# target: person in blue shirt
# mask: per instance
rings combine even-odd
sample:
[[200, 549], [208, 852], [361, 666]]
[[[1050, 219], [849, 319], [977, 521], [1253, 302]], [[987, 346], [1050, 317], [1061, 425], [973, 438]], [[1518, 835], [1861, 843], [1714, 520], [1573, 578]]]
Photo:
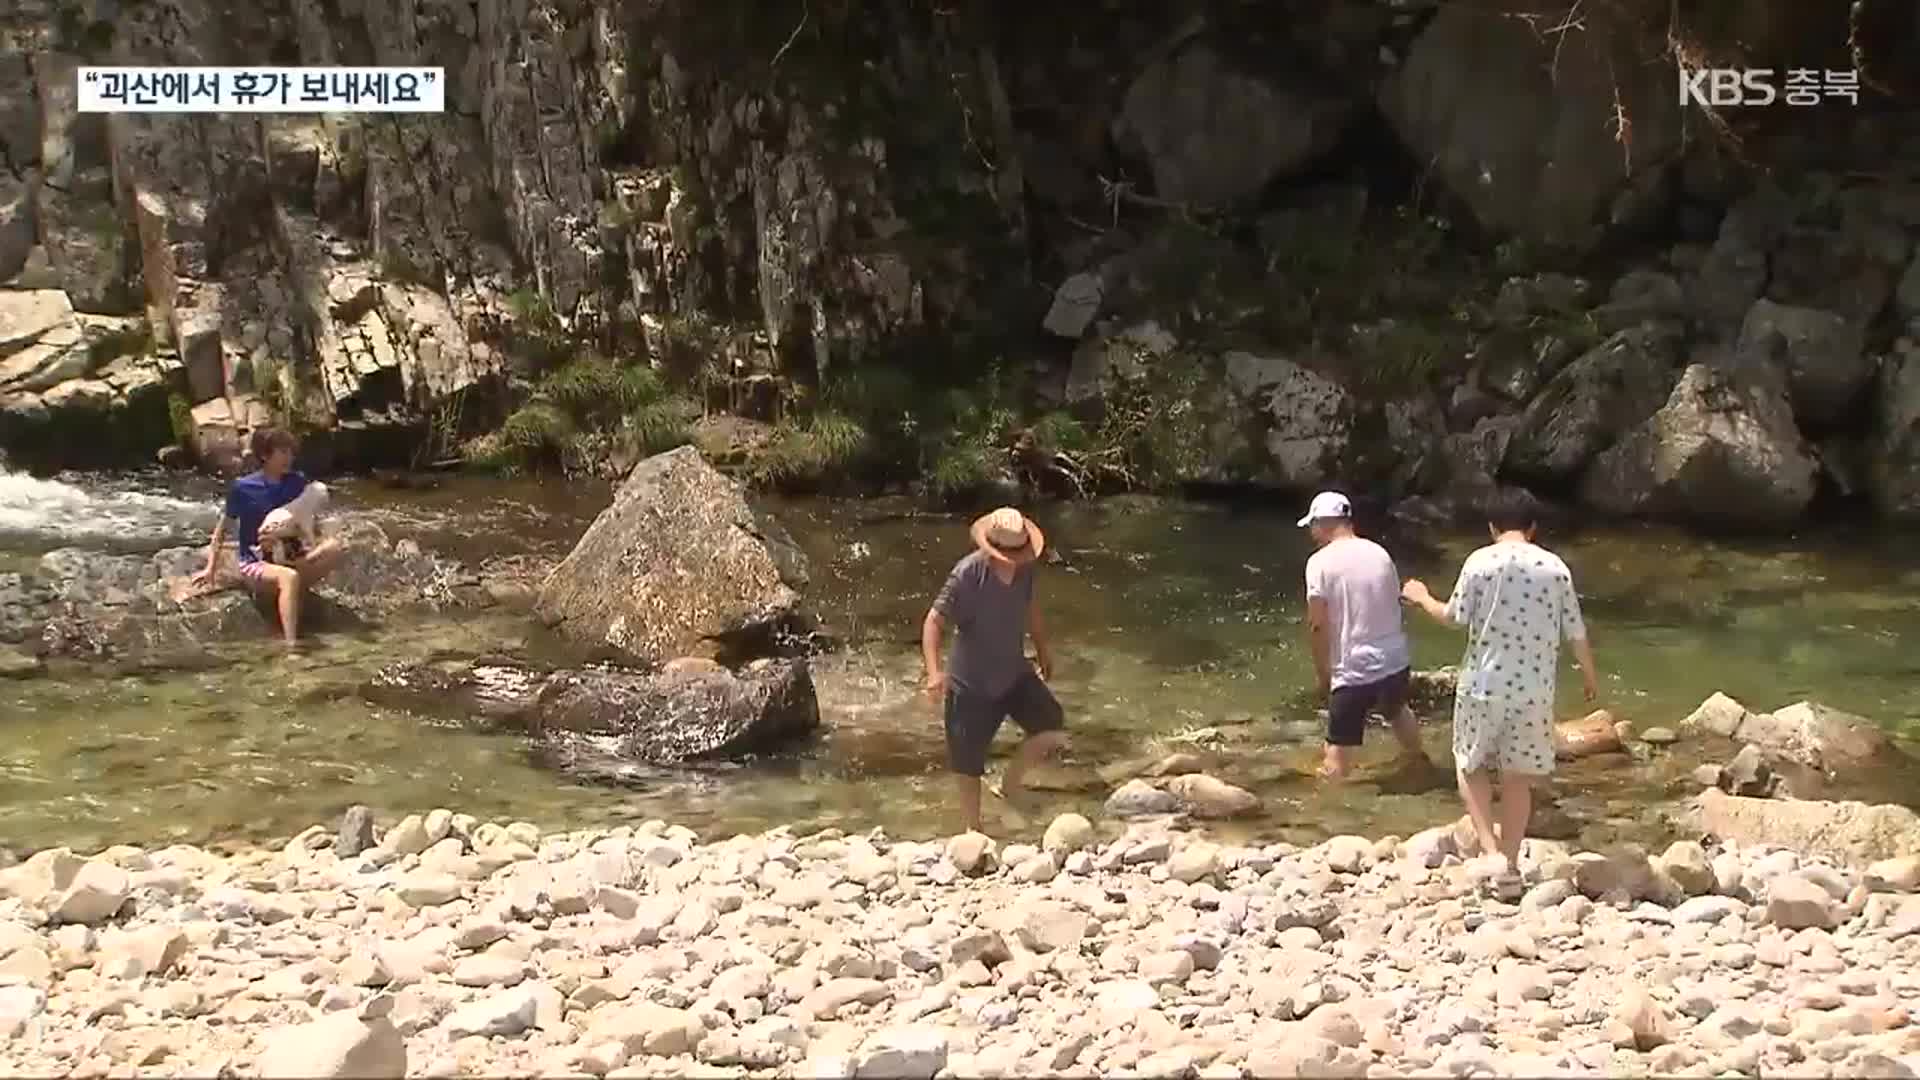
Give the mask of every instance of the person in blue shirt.
[[271, 512], [293, 501], [309, 483], [306, 476], [292, 468], [298, 442], [290, 432], [275, 428], [262, 428], [252, 434], [249, 447], [260, 468], [235, 480], [229, 488], [223, 513], [213, 528], [205, 570], [194, 579], [202, 587], [215, 581], [219, 558], [230, 528], [236, 528], [239, 574], [255, 591], [276, 604], [284, 640], [290, 646], [297, 641], [301, 597], [304, 589], [318, 582], [336, 566], [344, 550], [338, 539], [328, 538], [290, 558], [286, 566], [269, 561], [263, 552], [259, 536], [260, 525]]

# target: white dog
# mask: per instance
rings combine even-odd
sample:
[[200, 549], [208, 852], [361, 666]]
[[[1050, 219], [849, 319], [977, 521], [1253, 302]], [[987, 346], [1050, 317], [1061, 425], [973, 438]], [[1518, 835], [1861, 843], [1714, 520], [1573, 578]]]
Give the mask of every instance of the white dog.
[[320, 518], [328, 507], [329, 493], [324, 483], [310, 482], [292, 501], [268, 514], [260, 527], [259, 534], [263, 557], [276, 565], [290, 565], [320, 542]]

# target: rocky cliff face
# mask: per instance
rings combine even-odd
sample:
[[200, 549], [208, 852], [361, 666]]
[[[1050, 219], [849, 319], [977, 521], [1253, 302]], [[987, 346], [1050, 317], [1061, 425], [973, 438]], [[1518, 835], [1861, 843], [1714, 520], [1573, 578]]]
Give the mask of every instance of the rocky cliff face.
[[[146, 320], [138, 367], [158, 383], [160, 433], [169, 392], [185, 401], [180, 434], [205, 458], [232, 459], [237, 435], [276, 412], [293, 418], [356, 458], [381, 454], [386, 436], [417, 443], [436, 414], [515, 374], [554, 336], [667, 353], [686, 322], [750, 328], [752, 340], [725, 343], [736, 360], [774, 369], [777, 354], [856, 355], [862, 344], [921, 319], [927, 282], [887, 241], [903, 230], [888, 189], [946, 185], [991, 207], [992, 192], [888, 159], [908, 149], [858, 134], [857, 92], [803, 96], [768, 93], [760, 13], [750, 5], [417, 3], [349, 6], [273, 3], [234, 10], [202, 0], [94, 4], [34, 1], [10, 13], [0, 95], [7, 173], [0, 174], [0, 280], [9, 281], [4, 439], [19, 448], [42, 448], [81, 411], [147, 408], [92, 339], [120, 328], [93, 315]], [[151, 64], [434, 63], [447, 68], [449, 113], [433, 117], [81, 116], [74, 113], [73, 70], [82, 56]], [[904, 47], [938, 43], [926, 13], [899, 29]], [[970, 52], [949, 60], [978, 82], [978, 57]], [[961, 288], [967, 267], [946, 265], [942, 280]], [[931, 85], [931, 68], [896, 76]]]
[[[314, 451], [344, 464], [437, 458], [497, 420], [555, 353], [590, 348], [725, 389], [725, 403], [766, 414], [790, 396], [776, 389], [882, 364], [934, 381], [991, 355], [1029, 375], [1036, 402], [1069, 404], [1092, 422], [1122, 389], [1145, 382], [1180, 408], [1164, 474], [1174, 479], [1295, 485], [1340, 481], [1459, 493], [1504, 475], [1575, 493], [1592, 463], [1641, 423], [1670, 430], [1687, 354], [1707, 343], [1781, 373], [1792, 418], [1719, 425], [1711, 439], [1771, 440], [1752, 460], [1804, 460], [1902, 514], [1920, 507], [1908, 320], [1920, 314], [1919, 197], [1888, 163], [1920, 159], [1913, 119], [1874, 95], [1783, 117], [1713, 116], [1675, 104], [1675, 51], [1696, 40], [1624, 2], [1572, 19], [1564, 4], [1313, 3], [1287, 17], [1231, 0], [1088, 13], [1001, 2], [664, 0], [404, 0], [387, 4], [143, 0], [17, 0], [0, 26], [0, 446], [53, 465], [125, 463], [173, 443], [217, 468], [232, 466], [246, 430], [277, 414], [307, 431]], [[171, 64], [439, 64], [447, 70], [444, 116], [81, 116], [74, 111], [74, 66], [87, 60]], [[1890, 94], [1907, 24], [1866, 3], [1876, 48], [1851, 53], [1846, 17], [1767, 3], [1731, 11], [1746, 54], [1691, 59], [1850, 67], [1865, 54]], [[1836, 180], [1759, 189], [1720, 128], [1731, 119], [1745, 153]], [[1538, 252], [1605, 255], [1606, 272], [1540, 277]], [[1605, 506], [1683, 506], [1686, 496], [1611, 493]], [[1649, 470], [1610, 467], [1609, 489]]]

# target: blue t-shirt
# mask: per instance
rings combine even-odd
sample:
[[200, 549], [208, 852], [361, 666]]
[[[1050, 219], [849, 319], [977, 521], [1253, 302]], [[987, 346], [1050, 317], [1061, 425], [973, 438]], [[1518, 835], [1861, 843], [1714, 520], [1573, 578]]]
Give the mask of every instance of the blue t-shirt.
[[243, 564], [259, 561], [261, 557], [258, 547], [260, 527], [268, 514], [294, 500], [308, 484], [307, 477], [296, 471], [290, 471], [275, 481], [256, 471], [233, 481], [227, 496], [224, 513], [227, 518], [238, 521], [238, 559]]

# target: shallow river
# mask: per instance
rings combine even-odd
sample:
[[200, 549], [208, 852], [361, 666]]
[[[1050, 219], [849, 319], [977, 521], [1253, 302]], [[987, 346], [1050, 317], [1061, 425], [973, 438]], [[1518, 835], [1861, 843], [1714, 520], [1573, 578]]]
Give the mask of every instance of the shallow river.
[[[925, 837], [951, 830], [937, 715], [915, 694], [917, 622], [946, 568], [967, 549], [962, 523], [889, 502], [775, 504], [813, 560], [815, 606], [851, 647], [815, 663], [826, 724], [813, 744], [751, 764], [662, 771], [628, 788], [586, 787], [539, 767], [518, 739], [454, 730], [360, 703], [351, 689], [378, 665], [435, 651], [498, 652], [537, 647], [530, 624], [504, 615], [404, 621], [361, 636], [327, 636], [293, 666], [266, 648], [239, 647], [221, 670], [145, 677], [0, 682], [0, 844], [14, 848], [282, 838], [359, 801], [388, 816], [442, 807], [558, 828], [662, 816], [714, 835], [789, 823]], [[1077, 735], [1071, 758], [1043, 776], [1034, 828], [1060, 809], [1094, 810], [1124, 767], [1179, 749], [1199, 753], [1213, 772], [1259, 792], [1266, 810], [1234, 831], [1302, 841], [1341, 832], [1402, 835], [1458, 814], [1450, 782], [1389, 771], [1390, 739], [1371, 736], [1358, 781], [1331, 791], [1310, 780], [1319, 742], [1301, 621], [1301, 566], [1308, 549], [1290, 506], [1254, 511], [1138, 499], [1039, 510], [1063, 561], [1045, 569], [1041, 590], [1061, 662], [1055, 681]], [[1920, 548], [1910, 537], [1829, 535], [1734, 547], [1649, 529], [1579, 534], [1556, 541], [1575, 572], [1605, 676], [1603, 705], [1643, 726], [1673, 725], [1716, 688], [1763, 709], [1809, 697], [1874, 718], [1904, 737], [1920, 735], [1920, 664], [1909, 642], [1920, 639]], [[601, 487], [449, 479], [433, 490], [396, 492], [365, 481], [339, 484], [336, 505], [368, 511], [391, 530], [463, 559], [563, 555], [607, 497]], [[217, 490], [205, 481], [125, 477], [71, 484], [0, 474], [0, 570], [20, 567], [48, 548], [70, 544], [140, 550], [203, 539]], [[1555, 788], [1588, 842], [1615, 836], [1655, 841], [1665, 832], [1656, 808], [1688, 793], [1692, 768], [1730, 756], [1731, 746], [1689, 739], [1668, 750], [1590, 760], [1566, 768]], [[1425, 575], [1442, 592], [1474, 536], [1391, 540], [1403, 572]], [[1835, 793], [1920, 802], [1919, 774], [1845, 777]], [[1460, 639], [1423, 623], [1414, 628], [1420, 666], [1453, 663]], [[1561, 712], [1579, 715], [1578, 678], [1567, 673]], [[1429, 717], [1428, 741], [1446, 746], [1445, 717]]]

